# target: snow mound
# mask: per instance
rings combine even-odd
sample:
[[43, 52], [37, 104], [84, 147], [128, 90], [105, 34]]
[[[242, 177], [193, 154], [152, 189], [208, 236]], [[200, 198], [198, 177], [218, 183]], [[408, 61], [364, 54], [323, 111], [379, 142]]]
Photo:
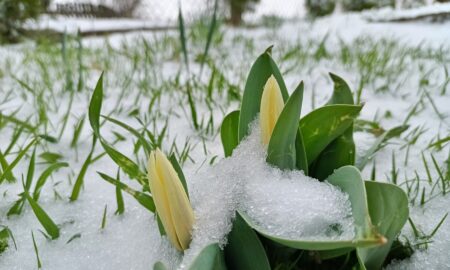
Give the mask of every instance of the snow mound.
[[[385, 270], [409, 270], [432, 269], [450, 269], [450, 260], [448, 250], [450, 250], [450, 219], [447, 217], [437, 232], [431, 240], [432, 242], [428, 244], [428, 248], [423, 250], [416, 250], [414, 254], [409, 258], [401, 261], [393, 261]], [[425, 207], [416, 207], [411, 210], [411, 218], [421, 231], [429, 235], [435, 228], [439, 222], [449, 210], [448, 206], [450, 203], [450, 194], [446, 194], [448, 195], [439, 197], [425, 204]], [[402, 234], [411, 240], [414, 239], [414, 235], [410, 225], [406, 224], [404, 228]], [[424, 241], [419, 241], [419, 243]]]
[[197, 219], [190, 249], [186, 251], [182, 266], [187, 266], [204, 246], [210, 243], [218, 242], [222, 245], [226, 243], [226, 236], [232, 227], [232, 219], [237, 209], [244, 212], [252, 218], [260, 227], [274, 235], [286, 238], [315, 240], [332, 239], [352, 239], [354, 235], [353, 219], [351, 213], [351, 206], [347, 195], [327, 182], [322, 182], [304, 175], [302, 171], [282, 171], [266, 163], [266, 151], [261, 142], [259, 126], [256, 120], [252, 126], [252, 132], [234, 151], [232, 156], [222, 160], [214, 166], [208, 168], [201, 173], [189, 175], [187, 179], [192, 181], [190, 187], [191, 199]]

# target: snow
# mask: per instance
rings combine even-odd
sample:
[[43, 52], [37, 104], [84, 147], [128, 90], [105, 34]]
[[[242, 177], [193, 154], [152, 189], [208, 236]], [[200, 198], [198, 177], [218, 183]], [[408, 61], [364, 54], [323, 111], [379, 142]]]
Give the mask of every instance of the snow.
[[[253, 129], [253, 133], [234, 151], [233, 156], [228, 162], [230, 162], [229, 168], [233, 171], [233, 178], [238, 178], [244, 184], [242, 197], [240, 201], [239, 209], [248, 215], [258, 226], [274, 236], [290, 239], [316, 240], [333, 239], [354, 239], [354, 228], [350, 202], [347, 194], [342, 193], [339, 189], [326, 182], [322, 182], [304, 175], [303, 171], [282, 171], [269, 165], [265, 162], [266, 150], [262, 144], [258, 124]], [[340, 233], [333, 232], [332, 227], [343, 228]]]
[[[450, 14], [450, 3], [435, 3], [435, 4], [418, 7], [414, 8], [406, 9], [393, 9], [389, 7], [386, 7], [378, 10], [365, 12], [363, 13], [363, 17], [371, 21], [385, 22], [399, 20], [413, 19], [415, 18], [440, 14]], [[450, 34], [450, 32], [447, 33]]]
[[[293, 239], [321, 240], [326, 239], [353, 239], [354, 235], [353, 219], [351, 213], [351, 207], [348, 196], [332, 185], [307, 177], [300, 171], [283, 172], [266, 163], [266, 150], [261, 141], [261, 135], [258, 119], [254, 119], [251, 134], [238, 145], [231, 157], [221, 160], [215, 165], [205, 169], [201, 172], [190, 174], [188, 178], [191, 182], [189, 189], [196, 219], [191, 246], [186, 252], [182, 263], [182, 267], [188, 266], [194, 257], [204, 247], [211, 243], [226, 244], [226, 236], [232, 227], [232, 219], [236, 210], [243, 211], [262, 228], [273, 235]], [[342, 232], [332, 232], [331, 226], [342, 228]]]
[[[448, 254], [448, 250], [450, 250], [450, 219], [447, 217], [434, 236], [431, 240], [428, 249], [419, 250], [413, 254], [411, 258], [406, 259], [402, 261], [393, 261], [385, 270], [398, 270], [421, 269], [450, 269], [450, 260]], [[414, 207], [411, 212], [411, 217], [418, 229], [428, 235], [435, 229], [439, 222], [449, 211], [450, 195], [439, 197], [426, 205], [426, 207]], [[415, 239], [411, 226], [407, 225], [404, 230], [403, 234], [408, 236], [409, 239]], [[418, 239], [411, 244], [417, 244], [422, 243], [425, 241]]]

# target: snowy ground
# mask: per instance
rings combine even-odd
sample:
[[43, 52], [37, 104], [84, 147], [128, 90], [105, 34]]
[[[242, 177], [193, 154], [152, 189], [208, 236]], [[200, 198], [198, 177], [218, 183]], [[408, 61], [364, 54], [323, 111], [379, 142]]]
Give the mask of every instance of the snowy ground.
[[[75, 96], [66, 130], [57, 143], [42, 142], [37, 148], [37, 155], [46, 152], [58, 152], [70, 166], [59, 170], [44, 187], [39, 203], [62, 230], [58, 240], [49, 241], [38, 231], [43, 229], [27, 203], [21, 216], [6, 217], [6, 213], [23, 190], [20, 179], [28, 170], [29, 155], [13, 171], [18, 181], [13, 184], [3, 183], [0, 187], [0, 223], [11, 229], [17, 242], [17, 251], [12, 246], [0, 256], [0, 269], [34, 269], [37, 264], [31, 236], [33, 231], [44, 269], [150, 269], [155, 261], [162, 260], [174, 269], [180, 262], [186, 263], [202, 245], [222, 239], [230, 227], [230, 209], [236, 206], [235, 198], [229, 196], [234, 182], [223, 182], [225, 172], [210, 167], [210, 163], [225, 169], [222, 148], [217, 132], [224, 114], [236, 108], [250, 65], [263, 50], [273, 43], [273, 58], [277, 61], [291, 92], [301, 79], [306, 82], [302, 115], [325, 102], [331, 93], [332, 83], [327, 74], [332, 72], [345, 78], [354, 90], [361, 88], [361, 101], [365, 103], [360, 119], [373, 121], [385, 129], [406, 123], [410, 126], [406, 133], [376, 154], [376, 174], [379, 181], [392, 181], [392, 156], [395, 155], [398, 181], [415, 178], [415, 171], [421, 180], [427, 177], [421, 152], [429, 163], [432, 180], [439, 180], [430, 155], [436, 158], [439, 167], [446, 171], [449, 146], [429, 147], [430, 143], [449, 136], [450, 92], [449, 76], [450, 50], [450, 24], [369, 24], [357, 15], [337, 15], [314, 22], [299, 21], [286, 24], [280, 28], [232, 29], [223, 27], [211, 47], [211, 64], [199, 79], [199, 64], [192, 60], [202, 53], [205, 40], [202, 34], [194, 30], [190, 32], [188, 46], [191, 73], [196, 76], [193, 94], [201, 127], [195, 131], [182, 82], [186, 75], [180, 51], [177, 33], [135, 33], [83, 40], [82, 71], [84, 85]], [[125, 213], [115, 216], [116, 204], [115, 188], [98, 177], [97, 170], [114, 176], [118, 168], [106, 155], [88, 167], [80, 197], [74, 203], [68, 200], [78, 173], [91, 148], [91, 129], [86, 118], [77, 146], [71, 147], [75, 125], [86, 116], [88, 103], [94, 85], [103, 69], [105, 73], [105, 98], [102, 113], [119, 119], [135, 127], [141, 127], [134, 117], [139, 117], [157, 135], [168, 125], [162, 146], [167, 153], [175, 143], [179, 152], [189, 148], [184, 167], [197, 217], [207, 230], [194, 235], [193, 246], [184, 260], [158, 232], [154, 216], [124, 193]], [[67, 43], [66, 66], [61, 58], [61, 45], [35, 45], [31, 43], [0, 48], [0, 112], [10, 116], [20, 107], [15, 117], [38, 127], [38, 133], [57, 136], [62, 127], [62, 120], [69, 106], [69, 93], [65, 91], [66, 73], [70, 74], [76, 88], [79, 72], [76, 41]], [[391, 264], [388, 269], [450, 269], [445, 250], [450, 249], [450, 221], [446, 219], [427, 250], [420, 249], [409, 259]], [[420, 193], [411, 211], [413, 221], [425, 234], [430, 233], [447, 211], [450, 197], [438, 195], [423, 207], [419, 205]], [[111, 142], [117, 138], [117, 132], [126, 138], [115, 146], [145, 167], [145, 156], [133, 154], [134, 140], [121, 129], [107, 122], [102, 128], [103, 135]], [[355, 134], [359, 156], [377, 139], [372, 133], [360, 131]], [[0, 149], [5, 152], [15, 128], [14, 122], [1, 126]], [[31, 134], [25, 131], [6, 159], [11, 163], [19, 148], [30, 140]], [[209, 102], [206, 93], [213, 64], [218, 69]], [[407, 223], [402, 234], [414, 243], [418, 242]], [[47, 167], [42, 158], [38, 157], [35, 178]], [[429, 194], [431, 187], [424, 185], [427, 199], [438, 193], [439, 187]], [[362, 172], [368, 180], [373, 165], [371, 161]], [[136, 184], [122, 174], [122, 181], [137, 189]], [[101, 229], [102, 216], [106, 205], [106, 228]], [[67, 20], [67, 27], [74, 27], [74, 20]], [[102, 153], [101, 146], [96, 146], [95, 155]], [[262, 220], [272, 218], [270, 211]], [[31, 86], [28, 90], [20, 82]], [[85, 20], [84, 25], [93, 23]]]

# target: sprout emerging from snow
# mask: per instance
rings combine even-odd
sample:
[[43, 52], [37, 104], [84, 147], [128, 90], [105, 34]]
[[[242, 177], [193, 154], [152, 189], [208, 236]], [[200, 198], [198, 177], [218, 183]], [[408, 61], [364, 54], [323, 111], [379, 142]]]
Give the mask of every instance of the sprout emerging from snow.
[[170, 162], [164, 154], [158, 149], [151, 152], [148, 164], [148, 175], [150, 188], [152, 193], [157, 212], [170, 241], [175, 248], [181, 251], [185, 250], [189, 247], [194, 220], [194, 213], [185, 190], [175, 170]]

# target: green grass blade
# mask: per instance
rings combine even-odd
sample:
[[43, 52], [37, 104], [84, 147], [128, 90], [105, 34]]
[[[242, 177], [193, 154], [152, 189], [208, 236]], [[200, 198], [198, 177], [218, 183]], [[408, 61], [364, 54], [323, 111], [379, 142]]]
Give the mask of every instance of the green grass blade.
[[155, 206], [152, 197], [142, 192], [134, 190], [123, 183], [118, 181], [115, 179], [107, 175], [100, 172], [97, 172], [104, 180], [114, 185], [134, 197], [138, 202], [139, 203], [150, 211], [154, 213], [155, 211]]
[[13, 168], [15, 167], [24, 156], [31, 147], [36, 143], [36, 139], [34, 139], [27, 145], [26, 145], [24, 149], [22, 149], [16, 157], [3, 172], [0, 176], [0, 184], [2, 183], [4, 179], [8, 176], [9, 173], [12, 173]]
[[169, 158], [169, 160], [174, 168], [179, 178], [186, 193], [189, 199], [189, 194], [186, 180], [183, 172], [182, 169], [175, 156], [176, 155], [172, 153]]
[[201, 77], [205, 62], [206, 61], [209, 50], [213, 36], [214, 32], [216, 28], [217, 20], [218, 0], [215, 0], [214, 3], [214, 9], [213, 13], [209, 27], [207, 36], [207, 40], [204, 51], [203, 55], [201, 58], [200, 71], [200, 76], [199, 74], [200, 79]]
[[145, 150], [147, 155], [151, 152], [152, 148], [148, 141], [145, 138], [140, 132], [128, 125], [116, 119], [106, 116], [102, 115], [102, 117], [106, 119], [106, 120], [119, 126], [123, 128], [135, 136], [143, 146]]
[[30, 195], [29, 195], [26, 191], [25, 196], [31, 207], [37, 218], [46, 231], [50, 236], [53, 240], [59, 237], [59, 229], [58, 227], [48, 215]]
[[37, 268], [40, 269], [42, 268], [42, 264], [40, 260], [38, 249], [35, 239], [33, 232], [31, 231], [32, 238], [33, 244], [34, 249], [37, 261]]
[[188, 72], [189, 74], [189, 62], [187, 50], [187, 43], [185, 31], [185, 25], [183, 16], [182, 12], [181, 3], [179, 7], [178, 20], [178, 31], [179, 29], [181, 47], [184, 59], [184, 62], [186, 66]]
[[78, 175], [73, 188], [72, 191], [70, 198], [69, 198], [72, 202], [78, 199], [81, 188], [84, 182], [84, 178], [87, 171], [89, 165], [92, 164], [92, 157], [95, 147], [95, 136], [94, 138], [91, 150], [83, 164]]
[[33, 194], [33, 198], [36, 202], [38, 201], [40, 196], [40, 192], [42, 188], [45, 184], [49, 176], [54, 172], [63, 167], [67, 167], [70, 165], [69, 164], [65, 162], [61, 162], [59, 163], [55, 163], [51, 165], [46, 169], [45, 169], [39, 177], [36, 183]]
[[[124, 201], [123, 198], [122, 191], [119, 186], [116, 186], [116, 195], [117, 209], [115, 213], [115, 214], [120, 215], [124, 213], [125, 209]], [[120, 169], [118, 169], [116, 178], [117, 182], [121, 183], [120, 182]]]

